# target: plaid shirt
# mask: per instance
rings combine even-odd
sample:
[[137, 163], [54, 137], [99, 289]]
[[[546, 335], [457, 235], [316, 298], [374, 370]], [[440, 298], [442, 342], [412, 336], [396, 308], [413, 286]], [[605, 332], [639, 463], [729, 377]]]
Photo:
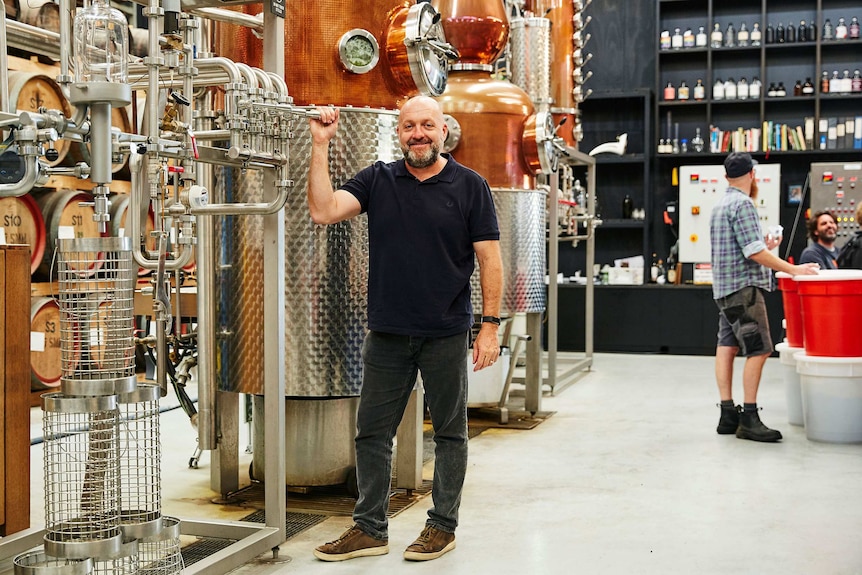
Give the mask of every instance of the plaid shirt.
[[752, 255], [766, 249], [758, 213], [753, 201], [742, 191], [733, 187], [729, 187], [722, 198], [712, 210], [710, 223], [711, 255], [714, 299], [719, 299], [748, 286], [758, 287], [771, 292], [774, 288], [772, 271], [750, 259]]

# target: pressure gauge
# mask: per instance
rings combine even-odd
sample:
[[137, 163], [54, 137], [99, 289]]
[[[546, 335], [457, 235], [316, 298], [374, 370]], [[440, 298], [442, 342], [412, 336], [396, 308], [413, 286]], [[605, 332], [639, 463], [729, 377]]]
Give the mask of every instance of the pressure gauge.
[[380, 52], [377, 40], [371, 33], [363, 29], [353, 29], [344, 34], [340, 39], [338, 45], [339, 54], [342, 65], [348, 70], [357, 74], [365, 74], [374, 68], [378, 62]]
[[407, 48], [408, 61], [412, 77], [421, 94], [435, 97], [442, 95], [445, 90], [448, 77], [448, 61], [457, 59], [457, 51], [445, 41], [445, 37], [439, 14], [430, 3], [422, 2], [410, 7], [405, 23], [405, 38], [404, 43]]

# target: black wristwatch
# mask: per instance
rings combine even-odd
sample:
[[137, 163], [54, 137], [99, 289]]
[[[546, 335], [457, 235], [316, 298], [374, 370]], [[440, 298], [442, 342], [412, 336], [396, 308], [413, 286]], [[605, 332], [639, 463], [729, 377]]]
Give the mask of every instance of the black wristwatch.
[[490, 316], [482, 316], [481, 318], [481, 322], [484, 323], [491, 323], [499, 326], [501, 323], [501, 319], [500, 317]]

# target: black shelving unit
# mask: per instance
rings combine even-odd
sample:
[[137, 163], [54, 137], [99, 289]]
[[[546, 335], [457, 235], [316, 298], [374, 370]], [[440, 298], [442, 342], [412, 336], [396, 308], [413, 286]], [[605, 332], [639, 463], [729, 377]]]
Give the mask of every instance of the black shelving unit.
[[[643, 210], [649, 216], [651, 209], [652, 187], [652, 115], [654, 104], [652, 92], [649, 88], [623, 92], [601, 91], [594, 93], [579, 106], [582, 112], [583, 139], [579, 145], [580, 150], [587, 153], [600, 144], [614, 141], [623, 133], [627, 133], [627, 147], [625, 155], [601, 154], [596, 156], [596, 193], [600, 206], [599, 214], [603, 222], [596, 232], [596, 264], [613, 264], [613, 259], [648, 254], [650, 233], [649, 219], [623, 219], [622, 203], [627, 194], [632, 198], [635, 210]], [[565, 248], [565, 238], [561, 238], [560, 269], [565, 275], [571, 275], [577, 270], [584, 270], [585, 258], [582, 249]], [[579, 168], [575, 166], [575, 176], [579, 177]]]

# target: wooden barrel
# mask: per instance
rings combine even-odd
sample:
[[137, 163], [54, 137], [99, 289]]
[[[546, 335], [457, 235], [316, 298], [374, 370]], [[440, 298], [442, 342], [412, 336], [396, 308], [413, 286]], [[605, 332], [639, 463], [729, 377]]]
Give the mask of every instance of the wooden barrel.
[[[126, 194], [117, 194], [111, 196], [110, 218], [110, 235], [116, 237], [131, 237], [131, 230], [128, 224], [130, 197]], [[150, 234], [155, 228], [154, 219], [151, 206], [148, 210], [146, 222], [142, 230], [144, 235], [146, 249], [152, 251], [156, 250], [156, 238]], [[143, 276], [147, 275], [152, 271], [144, 268], [139, 268], [138, 275]], [[133, 239], [133, 245], [136, 245], [136, 240]]]
[[60, 28], [60, 15], [59, 4], [51, 0], [26, 0], [23, 2], [19, 2], [19, 16], [18, 20], [27, 24], [43, 29], [55, 32], [59, 32]]
[[7, 18], [19, 20], [20, 13], [20, 8], [18, 0], [4, 0], [6, 11]]
[[31, 275], [37, 270], [44, 256], [46, 240], [46, 233], [43, 218], [38, 206], [30, 195], [24, 195], [19, 197], [12, 197], [0, 198], [0, 226], [4, 231], [6, 243], [11, 244], [21, 244], [30, 245]]
[[31, 389], [35, 391], [58, 387], [60, 382], [62, 368], [61, 359], [60, 329], [60, 313], [58, 303], [51, 297], [32, 297], [31, 302], [31, 332], [30, 341]]
[[[72, 108], [58, 83], [47, 75], [18, 71], [10, 71], [8, 75], [9, 83], [9, 95], [10, 109], [20, 112], [25, 111], [37, 112], [41, 108], [60, 110], [67, 117], [71, 117]], [[60, 139], [53, 144], [59, 155], [57, 160], [48, 164], [52, 166], [60, 165], [75, 159], [73, 158], [66, 159], [72, 147], [72, 142]], [[75, 145], [79, 149], [83, 146]]]
[[[55, 191], [43, 191], [35, 194], [36, 200], [40, 208], [45, 224], [46, 248], [37, 272], [42, 279], [51, 279], [53, 262], [53, 275], [56, 276], [56, 261], [55, 254], [57, 239], [85, 238], [92, 238], [100, 236], [98, 224], [93, 220], [94, 210], [92, 206], [81, 206], [80, 202], [92, 202], [93, 198], [90, 193], [77, 190], [59, 190]], [[101, 262], [96, 261], [89, 264], [87, 269], [79, 270], [84, 274], [91, 273], [101, 266]]]

